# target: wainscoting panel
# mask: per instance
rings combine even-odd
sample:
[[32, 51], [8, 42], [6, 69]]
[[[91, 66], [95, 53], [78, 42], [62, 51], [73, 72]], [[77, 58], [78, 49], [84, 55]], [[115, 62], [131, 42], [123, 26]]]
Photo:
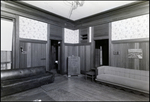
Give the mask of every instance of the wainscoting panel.
[[40, 43], [36, 43], [24, 42], [20, 42], [20, 47], [22, 46], [23, 50], [23, 51], [22, 53], [20, 48], [20, 51], [19, 50], [20, 54], [19, 52], [20, 55], [20, 62], [19, 67], [22, 68], [30, 67], [41, 66], [46, 66], [46, 44]]
[[[110, 62], [110, 66], [120, 67], [125, 68], [134, 69], [141, 70], [145, 70], [149, 71], [149, 42], [136, 42], [132, 43], [128, 42], [129, 43], [120, 43], [112, 44], [111, 42], [111, 45], [110, 60], [111, 58]], [[142, 51], [142, 55], [143, 53], [142, 59], [130, 58], [128, 58], [128, 49], [141, 49]], [[115, 53], [118, 52], [118, 54]]]
[[31, 48], [31, 52], [32, 56], [31, 61], [33, 61], [31, 65], [31, 67], [38, 66], [46, 66], [46, 44], [34, 43], [32, 43]]
[[94, 57], [92, 56], [91, 56], [91, 52], [92, 48], [91, 50], [91, 45], [83, 45], [85, 46], [81, 45], [80, 46], [74, 45], [65, 45], [65, 54], [64, 52], [65, 56], [65, 57], [64, 61], [65, 65], [64, 71], [67, 72], [67, 67], [68, 69], [67, 62], [67, 57], [69, 56], [73, 56], [71, 55], [75, 56], [79, 56], [80, 58], [80, 67], [81, 73], [83, 73], [84, 75], [85, 71], [89, 71], [91, 68], [91, 60], [92, 62], [91, 57]]

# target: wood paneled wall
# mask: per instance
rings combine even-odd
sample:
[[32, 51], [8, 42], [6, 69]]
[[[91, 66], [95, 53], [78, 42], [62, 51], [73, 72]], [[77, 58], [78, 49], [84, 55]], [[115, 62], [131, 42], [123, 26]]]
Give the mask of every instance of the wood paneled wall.
[[[145, 41], [147, 42], [136, 42], [118, 43], [114, 44], [110, 42], [110, 66], [120, 67], [132, 69], [145, 70], [149, 70], [149, 41]], [[134, 59], [128, 58], [128, 49], [142, 49], [143, 53], [143, 58], [141, 59]], [[119, 55], [114, 55], [114, 51], [115, 52], [118, 51], [119, 53]]]
[[109, 24], [107, 23], [105, 24], [98, 25], [93, 27], [94, 31], [94, 39], [96, 39], [104, 37], [109, 36]]
[[[85, 28], [79, 29], [79, 43], [88, 43], [89, 41], [89, 27]], [[84, 35], [87, 35], [87, 39], [82, 39], [83, 34]]]
[[54, 25], [51, 24], [50, 27], [50, 39], [61, 40], [62, 40], [62, 27], [61, 27]]
[[45, 66], [46, 68], [46, 44], [40, 43], [23, 42], [22, 42], [20, 42], [20, 46], [22, 46], [22, 47], [24, 51], [24, 52], [19, 51], [19, 56], [20, 56], [19, 60], [20, 58], [19, 68], [33, 67], [40, 66]]
[[80, 67], [81, 73], [83, 73], [84, 75], [85, 71], [89, 71], [92, 67], [91, 53], [92, 49], [91, 50], [91, 45], [72, 45], [74, 46], [65, 45], [65, 49], [64, 53], [65, 51], [65, 56], [64, 60], [65, 66], [64, 72], [67, 73], [67, 66], [68, 68], [67, 63], [67, 57], [70, 56], [74, 55], [75, 56], [79, 56], [80, 58]]

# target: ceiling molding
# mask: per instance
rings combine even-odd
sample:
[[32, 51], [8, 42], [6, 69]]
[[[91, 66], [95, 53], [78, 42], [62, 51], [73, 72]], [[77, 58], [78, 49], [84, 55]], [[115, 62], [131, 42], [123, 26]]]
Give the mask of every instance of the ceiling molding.
[[55, 15], [48, 13], [47, 13], [44, 11], [38, 9], [34, 7], [27, 6], [26, 4], [22, 4], [22, 3], [15, 1], [17, 2], [11, 1], [1, 1], [1, 11], [4, 12], [10, 13], [15, 15], [22, 16], [37, 20], [41, 20], [40, 21], [52, 24], [59, 26], [64, 27], [71, 29], [75, 28], [74, 27], [74, 22], [71, 21], [71, 20], [63, 18], [59, 16], [59, 17]]
[[[24, 15], [32, 18], [35, 19], [40, 20], [38, 19], [45, 21], [45, 22], [49, 22], [49, 24], [51, 24], [67, 28], [75, 30], [76, 29], [83, 28], [87, 27], [101, 24], [105, 23], [109, 23], [109, 22], [121, 19], [124, 19], [130, 17], [141, 15], [147, 13], [149, 13], [149, 1], [144, 1], [134, 2], [130, 4], [129, 4], [116, 8], [91, 16], [79, 20], [73, 21], [68, 19], [57, 15], [49, 12], [45, 10], [35, 7], [23, 2], [13, 1], [1, 1], [1, 12], [6, 12], [17, 15]], [[4, 2], [6, 3], [3, 3]]]
[[133, 3], [121, 6], [107, 11], [104, 11], [104, 12], [93, 15], [79, 20], [76, 20], [76, 23], [81, 22], [83, 23], [91, 21], [91, 19], [95, 18], [100, 17], [101, 14], [101, 18], [102, 17], [109, 14], [109, 15], [116, 14], [118, 12], [122, 12], [128, 9], [128, 10], [133, 8], [136, 7], [136, 9], [139, 5], [140, 7], [144, 5], [145, 7], [145, 3], [147, 6], [149, 3], [149, 1], [142, 1], [138, 2], [133, 2]]
[[73, 23], [75, 22], [71, 20], [64, 17], [58, 15], [51, 12], [49, 12], [43, 9], [37, 7], [29, 4], [25, 2], [16, 1], [17, 3], [31, 8], [34, 9], [39, 10], [37, 11], [43, 12], [50, 15], [54, 16], [58, 18], [63, 19], [69, 22]]
[[141, 1], [141, 2], [129, 4], [124, 6], [120, 7], [107, 11], [106, 11], [102, 13], [100, 13], [96, 15], [89, 17], [79, 20], [78, 19], [75, 23], [75, 29], [88, 27], [90, 26], [101, 25], [99, 24], [109, 23], [113, 21], [115, 21], [128, 18], [137, 16], [145, 14], [148, 14], [149, 12], [149, 1]]

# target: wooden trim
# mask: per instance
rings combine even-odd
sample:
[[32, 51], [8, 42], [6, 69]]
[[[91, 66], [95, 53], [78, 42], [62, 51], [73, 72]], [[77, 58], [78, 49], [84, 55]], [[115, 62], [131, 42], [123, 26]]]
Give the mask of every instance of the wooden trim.
[[19, 37], [19, 16], [16, 16], [16, 30], [15, 28], [16, 32], [16, 37], [15, 41], [16, 39], [15, 43], [16, 47], [15, 45], [15, 62], [16, 60], [15, 68], [19, 68], [19, 62], [20, 64], [19, 57], [20, 46]]
[[19, 41], [24, 42], [25, 42], [38, 43], [47, 43], [47, 41], [40, 40], [30, 39], [19, 38]]
[[16, 19], [13, 19], [13, 28], [14, 26], [13, 30], [12, 43], [12, 53], [11, 58], [12, 62], [11, 69], [14, 69], [15, 67], [16, 58], [15, 60], [15, 54], [16, 42], [15, 44], [16, 38]]
[[50, 71], [50, 66], [49, 68], [50, 64], [49, 61], [50, 63], [49, 57], [50, 59], [50, 39], [49, 41], [50, 35], [50, 24], [48, 24], [47, 29], [47, 37], [46, 50], [46, 71]]
[[80, 46], [87, 45], [91, 45], [91, 43], [80, 43], [78, 44], [74, 44], [74, 46]]
[[64, 43], [65, 46], [74, 46], [74, 44], [68, 43]]
[[65, 73], [65, 60], [64, 62], [65, 58], [65, 50], [64, 37], [64, 27], [62, 30], [62, 36], [61, 49], [61, 60], [60, 73], [63, 74]]
[[76, 44], [72, 43], [74, 44], [68, 43], [64, 43], [65, 46], [80, 46], [87, 45], [91, 45], [91, 41], [90, 43], [80, 43]]
[[44, 12], [44, 10], [40, 11], [42, 10], [38, 10], [39, 8], [38, 9], [35, 7], [27, 5], [25, 3], [10, 1], [2, 1], [1, 4], [1, 11], [6, 12], [20, 16], [24, 16], [25, 17], [37, 20], [51, 24], [53, 24], [63, 27], [65, 27], [70, 29], [74, 29], [74, 21], [72, 21], [68, 19], [62, 18], [64, 17], [57, 16], [51, 13]]
[[62, 38], [56, 37], [51, 36], [50, 39], [51, 40], [60, 40], [61, 42]]
[[47, 13], [46, 11], [40, 10], [39, 11], [34, 7], [30, 5], [26, 5], [25, 3], [9, 1], [5, 1], [1, 2], [1, 12], [6, 12], [12, 14], [14, 14], [20, 16], [20, 15], [23, 16], [38, 20], [52, 24], [67, 28], [75, 30], [79, 28], [83, 28], [96, 25], [107, 23], [114, 21], [115, 21], [128, 18], [137, 16], [147, 14], [149, 13], [149, 1], [141, 1], [137, 3], [138, 2], [130, 4], [129, 4], [113, 9], [97, 14], [89, 17], [74, 21], [68, 20], [69, 19], [62, 18], [56, 15], [50, 14], [52, 13]]
[[109, 36], [102, 36], [100, 37], [95, 37], [94, 40], [100, 40], [105, 39], [109, 39]]
[[90, 64], [91, 66], [90, 67], [91, 69], [94, 68], [94, 47], [95, 47], [93, 38], [94, 36], [94, 27], [91, 27], [91, 48], [90, 57], [91, 59]]
[[1, 17], [9, 19], [15, 19], [17, 17], [13, 14], [2, 11], [1, 12]]
[[112, 59], [111, 58], [111, 49], [112, 51], [111, 46], [111, 23], [109, 23], [109, 33], [108, 31], [109, 35], [109, 66], [111, 66], [111, 60], [114, 60]]
[[7, 20], [7, 19], [12, 21], [13, 23], [13, 32], [12, 41], [12, 45], [11, 58], [11, 63], [12, 61], [11, 65], [11, 69], [13, 69], [17, 66], [15, 65], [16, 63], [16, 58], [14, 57], [16, 57], [15, 53], [16, 49], [15, 51], [16, 45], [16, 16], [15, 15], [4, 12], [1, 11], [1, 19], [3, 19], [3, 18]]
[[99, 14], [95, 15], [94, 15], [90, 17], [75, 21], [75, 29], [81, 28], [98, 25], [106, 23], [110, 23], [110, 22], [124, 19], [133, 17], [142, 15], [150, 13], [149, 12], [149, 1], [140, 1], [140, 2], [127, 5], [126, 5], [122, 7], [116, 8]]
[[112, 44], [123, 43], [127, 43], [140, 42], [149, 42], [149, 38], [142, 38], [138, 39], [134, 39], [122, 40], [116, 40], [112, 41], [111, 39]]

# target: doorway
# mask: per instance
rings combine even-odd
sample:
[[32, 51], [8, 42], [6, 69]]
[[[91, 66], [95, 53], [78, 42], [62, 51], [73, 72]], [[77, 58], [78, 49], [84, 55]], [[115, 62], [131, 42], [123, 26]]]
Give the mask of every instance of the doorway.
[[50, 53], [51, 58], [49, 59], [51, 59], [51, 63], [50, 68], [51, 66], [51, 71], [54, 73], [60, 73], [60, 48], [61, 42], [58, 40], [51, 40], [51, 46], [50, 50], [51, 48]]
[[104, 65], [109, 65], [109, 40], [107, 39], [104, 39], [100, 40], [95, 40], [95, 67], [96, 67]]

